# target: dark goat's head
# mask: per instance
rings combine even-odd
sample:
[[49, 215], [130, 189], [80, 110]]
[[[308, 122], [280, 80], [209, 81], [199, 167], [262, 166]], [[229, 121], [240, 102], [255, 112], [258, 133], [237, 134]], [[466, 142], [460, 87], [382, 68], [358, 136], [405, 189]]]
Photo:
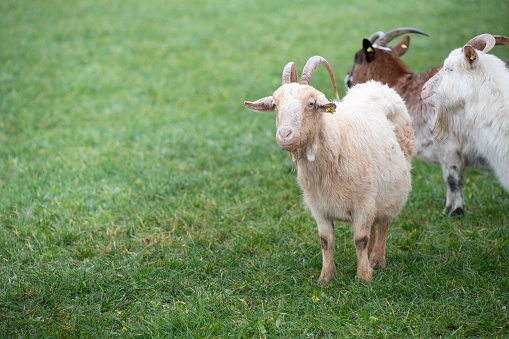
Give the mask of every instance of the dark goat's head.
[[[387, 47], [387, 44], [397, 37], [406, 33], [416, 33], [428, 36], [427, 34], [419, 30], [412, 28], [399, 28], [390, 31], [386, 34], [380, 31], [373, 33], [369, 39], [363, 39], [363, 48], [356, 53], [353, 66], [345, 78], [345, 85], [349, 88], [359, 83], [363, 83], [369, 80], [375, 80], [391, 86], [396, 82], [399, 77], [406, 73], [412, 73], [407, 66], [400, 58], [407, 50], [409, 45], [410, 37], [406, 36], [392, 47]], [[378, 43], [374, 42], [379, 39]]]

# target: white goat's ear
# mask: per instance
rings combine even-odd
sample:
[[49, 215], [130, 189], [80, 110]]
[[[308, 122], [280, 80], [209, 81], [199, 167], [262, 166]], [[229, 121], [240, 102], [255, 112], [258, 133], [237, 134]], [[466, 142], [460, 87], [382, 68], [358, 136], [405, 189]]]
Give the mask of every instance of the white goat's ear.
[[469, 45], [465, 45], [463, 48], [464, 55], [466, 60], [472, 68], [476, 67], [478, 62], [478, 54], [476, 50], [471, 46]]
[[245, 107], [253, 111], [262, 113], [271, 112], [276, 108], [274, 100], [272, 96], [270, 96], [258, 100], [254, 102], [250, 102], [246, 101], [244, 103]]
[[333, 114], [336, 110], [336, 104], [335, 104], [324, 99], [320, 99], [316, 102], [316, 106], [319, 113], [325, 113], [327, 112]]

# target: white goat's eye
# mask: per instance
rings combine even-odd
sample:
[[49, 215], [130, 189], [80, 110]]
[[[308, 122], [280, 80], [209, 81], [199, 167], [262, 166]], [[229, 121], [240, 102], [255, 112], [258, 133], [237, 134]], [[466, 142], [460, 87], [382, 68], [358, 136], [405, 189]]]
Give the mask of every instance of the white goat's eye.
[[314, 107], [314, 102], [309, 102], [308, 105], [308, 107], [311, 107], [309, 108]]
[[276, 104], [274, 102], [273, 104], [273, 108], [275, 109], [276, 108]]

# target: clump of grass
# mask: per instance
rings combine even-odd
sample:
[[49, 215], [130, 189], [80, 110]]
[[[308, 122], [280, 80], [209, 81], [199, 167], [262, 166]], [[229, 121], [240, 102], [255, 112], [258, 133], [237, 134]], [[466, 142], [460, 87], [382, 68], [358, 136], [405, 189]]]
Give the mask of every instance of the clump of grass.
[[[452, 220], [440, 214], [446, 199], [439, 166], [414, 160], [413, 189], [406, 207], [389, 229], [387, 269], [377, 271], [371, 285], [355, 279], [355, 252], [349, 224], [337, 223], [335, 259], [338, 273], [334, 282], [322, 287], [316, 285], [322, 261], [314, 220], [304, 208], [289, 157], [274, 144], [274, 115], [256, 115], [244, 109], [242, 102], [267, 95], [279, 85], [282, 68], [290, 60], [302, 66], [311, 55], [324, 55], [332, 65], [339, 80], [348, 70], [362, 39], [375, 31], [410, 25], [430, 33], [430, 38], [413, 38], [411, 50], [403, 58], [416, 72], [439, 64], [451, 50], [479, 33], [503, 34], [508, 6], [504, 1], [478, 2], [364, 3], [326, 1], [317, 5], [307, 2], [164, 2], [160, 1], [38, 2], [9, 0], [0, 3], [0, 64], [0, 281], [0, 336], [15, 337], [313, 337], [371, 336], [382, 337], [504, 337], [509, 329], [508, 216], [509, 197], [489, 172], [468, 169], [465, 177], [466, 217]], [[317, 71], [312, 84], [330, 96], [334, 95], [326, 72]], [[509, 57], [508, 50], [493, 51], [503, 58]]]

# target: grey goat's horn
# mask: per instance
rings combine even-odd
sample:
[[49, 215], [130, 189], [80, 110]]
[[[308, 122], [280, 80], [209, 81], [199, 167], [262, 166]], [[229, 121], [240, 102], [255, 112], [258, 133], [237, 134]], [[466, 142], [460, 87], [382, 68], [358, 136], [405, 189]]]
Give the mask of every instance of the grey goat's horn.
[[496, 41], [495, 37], [490, 34], [482, 34], [473, 38], [466, 43], [466, 45], [469, 45], [478, 50], [482, 50], [483, 53], [487, 53], [489, 51], [496, 45]]
[[500, 45], [509, 46], [509, 37], [498, 35], [494, 35], [495, 41], [496, 39], [496, 44], [494, 45], [498, 46]]
[[467, 44], [473, 47], [486, 53], [491, 50], [495, 46], [509, 46], [509, 37], [498, 35], [482, 34], [471, 39]]

